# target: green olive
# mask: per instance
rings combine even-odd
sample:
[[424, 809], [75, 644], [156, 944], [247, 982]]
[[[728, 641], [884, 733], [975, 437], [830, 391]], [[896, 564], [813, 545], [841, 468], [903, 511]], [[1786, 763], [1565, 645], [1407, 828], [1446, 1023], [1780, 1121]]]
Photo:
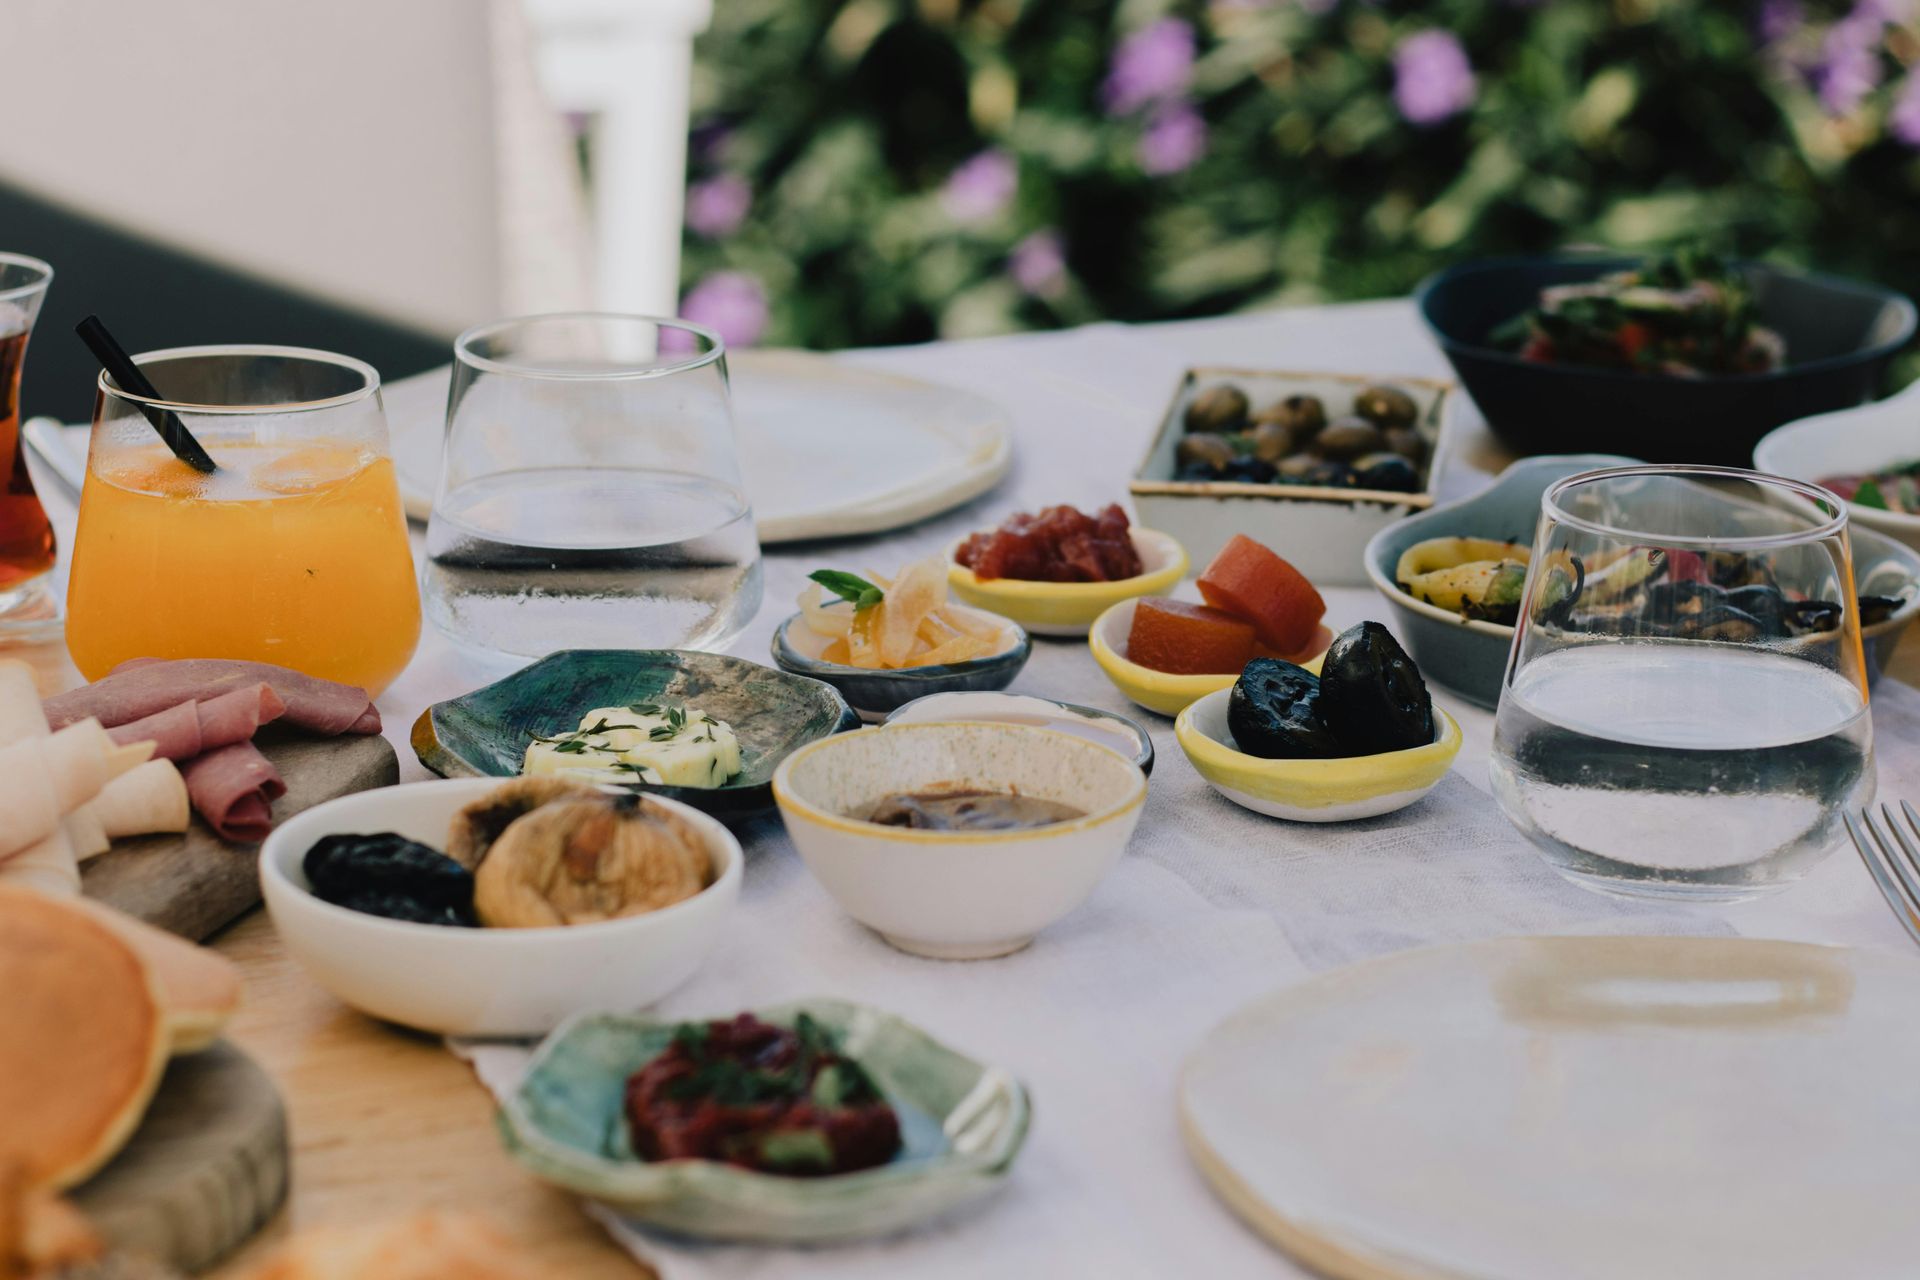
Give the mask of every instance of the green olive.
[[1353, 406], [1353, 412], [1382, 428], [1411, 426], [1417, 418], [1418, 408], [1415, 401], [1406, 391], [1392, 385], [1378, 384], [1366, 388], [1356, 395]]
[[1314, 454], [1306, 452], [1298, 452], [1282, 458], [1276, 465], [1276, 474], [1290, 479], [1303, 480], [1322, 464], [1322, 460]]
[[1427, 446], [1417, 430], [1411, 427], [1389, 427], [1384, 432], [1387, 449], [1408, 459], [1417, 465], [1424, 460]]
[[1319, 433], [1314, 442], [1314, 449], [1323, 458], [1335, 461], [1347, 461], [1383, 449], [1386, 444], [1385, 435], [1378, 426], [1364, 418], [1350, 415], [1335, 420]]
[[1303, 440], [1315, 434], [1326, 425], [1327, 419], [1324, 404], [1315, 396], [1301, 394], [1287, 397], [1264, 408], [1253, 419], [1255, 423], [1272, 422], [1287, 428], [1298, 438]]
[[1277, 463], [1294, 451], [1295, 432], [1283, 424], [1269, 420], [1259, 422], [1250, 434], [1250, 440], [1253, 456], [1269, 463]]
[[1189, 403], [1184, 415], [1184, 424], [1188, 432], [1224, 433], [1239, 430], [1247, 421], [1250, 403], [1244, 392], [1229, 384], [1221, 384], [1202, 391]]
[[1181, 465], [1200, 463], [1219, 470], [1234, 461], [1237, 453], [1231, 443], [1221, 435], [1205, 432], [1195, 432], [1182, 437], [1176, 447], [1176, 462]]

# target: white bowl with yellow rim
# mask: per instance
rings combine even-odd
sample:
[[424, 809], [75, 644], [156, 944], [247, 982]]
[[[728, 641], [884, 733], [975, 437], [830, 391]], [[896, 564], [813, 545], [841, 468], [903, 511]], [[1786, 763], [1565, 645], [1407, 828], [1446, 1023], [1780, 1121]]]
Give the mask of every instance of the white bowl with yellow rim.
[[1461, 728], [1444, 710], [1434, 706], [1435, 738], [1430, 744], [1398, 751], [1335, 759], [1267, 759], [1246, 754], [1237, 748], [1228, 726], [1229, 688], [1195, 701], [1176, 717], [1175, 736], [1185, 755], [1211, 787], [1231, 801], [1255, 812], [1292, 821], [1324, 823], [1347, 821], [1383, 815], [1411, 805], [1429, 792], [1448, 771], [1462, 744]]
[[[1148, 784], [1138, 766], [1111, 749], [1066, 733], [1030, 725], [944, 722], [870, 728], [818, 741], [790, 755], [775, 772], [772, 790], [790, 836], [809, 870], [843, 909], [901, 950], [938, 959], [977, 959], [1012, 953], [1081, 904], [1119, 857], [1139, 821]], [[889, 795], [954, 791], [1011, 792], [1073, 806], [1082, 816], [1049, 825], [1011, 830], [942, 831], [880, 825], [864, 820]]]
[[1128, 530], [1143, 567], [1141, 574], [1109, 582], [1048, 582], [1006, 578], [982, 579], [955, 559], [965, 537], [946, 548], [950, 588], [959, 599], [1017, 622], [1031, 634], [1060, 637], [1083, 636], [1102, 613], [1122, 600], [1166, 593], [1182, 580], [1189, 566], [1189, 557], [1177, 540], [1161, 532], [1136, 526]]

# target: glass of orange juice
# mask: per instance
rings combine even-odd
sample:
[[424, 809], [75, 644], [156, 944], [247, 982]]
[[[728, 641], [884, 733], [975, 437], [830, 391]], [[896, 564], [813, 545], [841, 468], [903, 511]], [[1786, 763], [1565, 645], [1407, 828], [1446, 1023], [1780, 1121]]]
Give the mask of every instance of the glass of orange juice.
[[[264, 346], [208, 346], [151, 352], [134, 358], [164, 400], [124, 392], [104, 371], [99, 380], [68, 595], [67, 646], [76, 666], [91, 681], [128, 659], [210, 657], [266, 661], [379, 693], [406, 667], [421, 630], [419, 597], [375, 369], [359, 360], [315, 350]], [[204, 475], [178, 460], [156, 434], [142, 408], [170, 409], [216, 460], [218, 470]]]

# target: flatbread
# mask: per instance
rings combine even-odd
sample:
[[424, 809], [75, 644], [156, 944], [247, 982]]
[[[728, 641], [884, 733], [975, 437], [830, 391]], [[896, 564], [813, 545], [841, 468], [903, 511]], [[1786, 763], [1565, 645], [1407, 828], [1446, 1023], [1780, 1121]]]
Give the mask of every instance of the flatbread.
[[28, 1186], [68, 1187], [83, 1180], [117, 1153], [137, 1125], [161, 1077], [170, 1042], [168, 1023], [149, 971], [134, 948], [93, 915], [72, 903], [29, 889], [0, 886], [0, 1082], [0, 1164], [23, 1167]]

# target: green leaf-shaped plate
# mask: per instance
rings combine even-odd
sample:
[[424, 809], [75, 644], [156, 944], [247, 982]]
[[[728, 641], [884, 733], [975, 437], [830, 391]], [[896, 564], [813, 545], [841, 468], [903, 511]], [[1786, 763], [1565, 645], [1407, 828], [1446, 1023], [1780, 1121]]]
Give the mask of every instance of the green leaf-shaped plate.
[[832, 686], [730, 656], [677, 650], [567, 650], [554, 653], [492, 684], [427, 708], [413, 726], [412, 745], [423, 765], [442, 776], [517, 776], [530, 739], [578, 728], [580, 716], [592, 708], [646, 701], [692, 705], [731, 726], [741, 744], [742, 772], [722, 788], [700, 788], [636, 784], [641, 790], [679, 800], [723, 818], [771, 809], [772, 772], [788, 754], [814, 740], [859, 726], [859, 718]]
[[645, 1163], [632, 1154], [624, 1112], [624, 1087], [630, 1075], [668, 1046], [677, 1022], [632, 1014], [584, 1014], [562, 1025], [542, 1044], [519, 1087], [504, 1101], [497, 1123], [510, 1155], [540, 1177], [611, 1207], [642, 1224], [706, 1238], [764, 1242], [827, 1242], [890, 1232], [973, 1202], [999, 1187], [1023, 1143], [1031, 1118], [1025, 1089], [1003, 1070], [972, 1061], [890, 1013], [834, 999], [810, 999], [755, 1011], [765, 1021], [789, 1027], [803, 1010], [835, 1034], [844, 1051], [863, 1065], [900, 1118], [904, 1150], [888, 1165], [824, 1178], [781, 1177], [701, 1159]]

